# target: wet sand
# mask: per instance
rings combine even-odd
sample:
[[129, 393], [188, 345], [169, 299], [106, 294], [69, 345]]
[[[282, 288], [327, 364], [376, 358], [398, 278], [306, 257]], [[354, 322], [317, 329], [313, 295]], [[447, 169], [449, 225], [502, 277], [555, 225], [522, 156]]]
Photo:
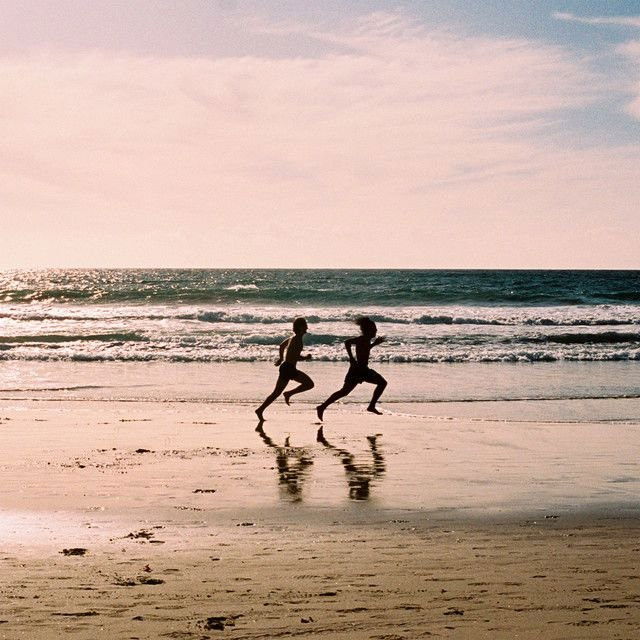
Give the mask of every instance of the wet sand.
[[250, 405], [132, 402], [15, 401], [0, 405], [0, 593], [0, 638], [51, 638], [64, 633], [77, 638], [213, 638], [232, 633], [235, 638], [317, 637], [391, 639], [428, 637], [485, 638], [634, 638], [640, 623], [640, 576], [636, 570], [640, 527], [638, 503], [640, 432], [635, 424], [568, 424], [459, 420], [430, 417], [412, 407], [393, 406], [394, 413], [376, 418], [348, 404], [327, 413], [322, 439], [309, 405], [274, 405], [262, 430], [256, 433]]

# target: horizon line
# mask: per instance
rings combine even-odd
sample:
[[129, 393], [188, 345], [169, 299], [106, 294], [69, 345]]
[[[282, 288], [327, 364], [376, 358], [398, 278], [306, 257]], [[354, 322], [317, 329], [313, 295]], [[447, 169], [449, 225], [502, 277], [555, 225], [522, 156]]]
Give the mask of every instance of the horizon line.
[[169, 270], [197, 271], [204, 270], [237, 270], [292, 271], [312, 271], [316, 270], [335, 271], [468, 271], [640, 271], [640, 266], [636, 267], [480, 267], [463, 267], [459, 266], [447, 267], [406, 267], [398, 266], [338, 267], [330, 267], [318, 266], [310, 267], [288, 266], [275, 267], [253, 266], [200, 266], [196, 267], [174, 266], [70, 266], [63, 267], [58, 266], [42, 267], [0, 267], [0, 273], [15, 271], [46, 271], [55, 270], [59, 271], [86, 270], [138, 271]]

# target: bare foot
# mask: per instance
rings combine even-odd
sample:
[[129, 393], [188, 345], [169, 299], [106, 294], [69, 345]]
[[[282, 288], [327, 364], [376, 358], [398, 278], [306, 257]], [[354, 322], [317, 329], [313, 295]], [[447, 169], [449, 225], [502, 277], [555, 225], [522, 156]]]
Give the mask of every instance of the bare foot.
[[320, 405], [316, 407], [317, 416], [322, 423], [323, 419], [323, 416], [325, 408]]
[[377, 415], [384, 415], [374, 406], [369, 406], [367, 409], [367, 411], [373, 413]]
[[259, 419], [260, 423], [264, 422], [263, 412], [264, 411], [260, 409], [256, 409], [255, 412]]
[[290, 405], [290, 392], [284, 392], [283, 394], [284, 400], [287, 405]]

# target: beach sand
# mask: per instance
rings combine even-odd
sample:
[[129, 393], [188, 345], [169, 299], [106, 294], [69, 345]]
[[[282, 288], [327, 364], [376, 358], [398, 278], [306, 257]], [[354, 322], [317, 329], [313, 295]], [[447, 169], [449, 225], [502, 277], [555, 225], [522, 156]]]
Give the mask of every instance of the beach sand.
[[342, 405], [327, 411], [322, 441], [316, 439], [318, 427], [311, 404], [273, 405], [261, 432], [257, 432], [251, 405], [174, 402], [41, 401], [15, 399], [0, 405], [0, 638], [49, 639], [65, 634], [75, 638], [263, 638], [298, 637], [395, 639], [431, 637], [458, 638], [636, 638], [640, 624], [640, 510], [638, 506], [640, 431], [637, 424], [523, 422], [440, 418], [422, 406], [396, 404], [388, 414], [375, 418], [355, 405]]

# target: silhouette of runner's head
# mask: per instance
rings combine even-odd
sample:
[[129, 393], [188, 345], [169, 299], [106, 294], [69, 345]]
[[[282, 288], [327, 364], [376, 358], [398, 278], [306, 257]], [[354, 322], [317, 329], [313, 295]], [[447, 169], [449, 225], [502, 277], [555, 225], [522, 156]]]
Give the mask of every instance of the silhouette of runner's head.
[[293, 322], [293, 329], [294, 333], [298, 335], [302, 335], [307, 332], [308, 327], [306, 319], [303, 317], [296, 317]]
[[358, 317], [355, 322], [360, 328], [363, 335], [368, 338], [373, 338], [377, 333], [377, 327], [374, 321], [373, 321], [368, 317]]

